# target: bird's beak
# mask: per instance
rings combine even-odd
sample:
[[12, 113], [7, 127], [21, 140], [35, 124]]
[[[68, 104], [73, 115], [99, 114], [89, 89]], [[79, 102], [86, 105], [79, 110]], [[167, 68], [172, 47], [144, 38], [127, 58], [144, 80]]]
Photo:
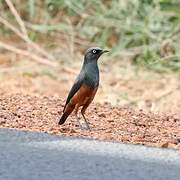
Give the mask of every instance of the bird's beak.
[[108, 50], [102, 50], [99, 55], [99, 57], [103, 54], [109, 52]]
[[103, 54], [104, 53], [110, 52], [107, 50], [103, 50]]

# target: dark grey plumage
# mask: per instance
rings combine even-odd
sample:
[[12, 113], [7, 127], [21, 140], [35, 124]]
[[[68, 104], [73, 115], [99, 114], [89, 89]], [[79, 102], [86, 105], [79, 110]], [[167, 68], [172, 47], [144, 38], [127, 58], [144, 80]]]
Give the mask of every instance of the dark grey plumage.
[[[92, 90], [92, 93], [95, 89], [96, 91], [99, 84], [99, 70], [98, 66], [97, 61], [102, 54], [109, 51], [105, 50], [104, 51], [100, 48], [96, 47], [91, 47], [93, 48], [89, 48], [85, 53], [83, 65], [80, 72], [75, 81], [69, 93], [63, 110], [63, 114], [59, 122], [60, 125], [63, 124], [69, 115], [73, 110], [75, 108], [75, 104], [71, 104], [71, 100], [82, 86], [82, 85], [86, 85], [88, 88]], [[66, 111], [67, 106], [69, 106], [69, 108], [67, 112]], [[82, 114], [83, 116], [84, 119], [84, 114]], [[90, 96], [89, 98], [91, 98]], [[93, 93], [92, 94], [93, 96]], [[78, 105], [78, 102], [77, 103]]]

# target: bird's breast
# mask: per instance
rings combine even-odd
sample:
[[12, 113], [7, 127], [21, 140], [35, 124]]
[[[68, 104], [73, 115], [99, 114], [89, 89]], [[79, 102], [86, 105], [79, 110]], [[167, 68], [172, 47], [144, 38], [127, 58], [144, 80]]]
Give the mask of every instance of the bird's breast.
[[78, 91], [73, 97], [71, 100], [71, 103], [74, 104], [79, 104], [79, 106], [85, 105], [87, 103], [92, 101], [96, 93], [97, 89], [98, 88], [91, 89], [93, 88], [91, 88], [85, 84], [83, 84]]

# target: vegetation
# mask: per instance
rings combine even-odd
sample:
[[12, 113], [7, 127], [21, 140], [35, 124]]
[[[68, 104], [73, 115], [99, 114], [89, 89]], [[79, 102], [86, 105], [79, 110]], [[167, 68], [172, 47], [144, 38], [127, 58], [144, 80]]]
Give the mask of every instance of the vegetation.
[[[139, 66], [145, 66], [152, 69], [160, 71], [174, 71], [180, 74], [180, 4], [179, 0], [95, 0], [88, 1], [86, 0], [49, 0], [41, 1], [29, 0], [25, 1], [17, 0], [13, 1], [14, 5], [24, 22], [28, 32], [28, 37], [33, 41], [41, 40], [44, 35], [49, 38], [56, 39], [57, 34], [61, 33], [61, 38], [68, 43], [69, 43], [72, 51], [77, 47], [83, 48], [92, 44], [99, 46], [111, 48], [112, 50], [111, 56], [114, 57], [119, 56], [128, 58], [135, 64]], [[15, 24], [15, 17], [11, 14], [5, 0], [0, 0], [0, 15], [12, 23]], [[0, 33], [7, 36], [13, 36], [12, 32], [5, 26], [1, 26]], [[51, 42], [46, 43], [49, 48], [59, 45]]]

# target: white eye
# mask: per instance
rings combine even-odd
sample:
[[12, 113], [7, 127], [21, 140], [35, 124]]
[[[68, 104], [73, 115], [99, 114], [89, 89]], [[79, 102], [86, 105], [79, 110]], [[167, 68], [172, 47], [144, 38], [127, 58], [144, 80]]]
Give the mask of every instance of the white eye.
[[92, 52], [95, 54], [96, 52], [95, 48]]

